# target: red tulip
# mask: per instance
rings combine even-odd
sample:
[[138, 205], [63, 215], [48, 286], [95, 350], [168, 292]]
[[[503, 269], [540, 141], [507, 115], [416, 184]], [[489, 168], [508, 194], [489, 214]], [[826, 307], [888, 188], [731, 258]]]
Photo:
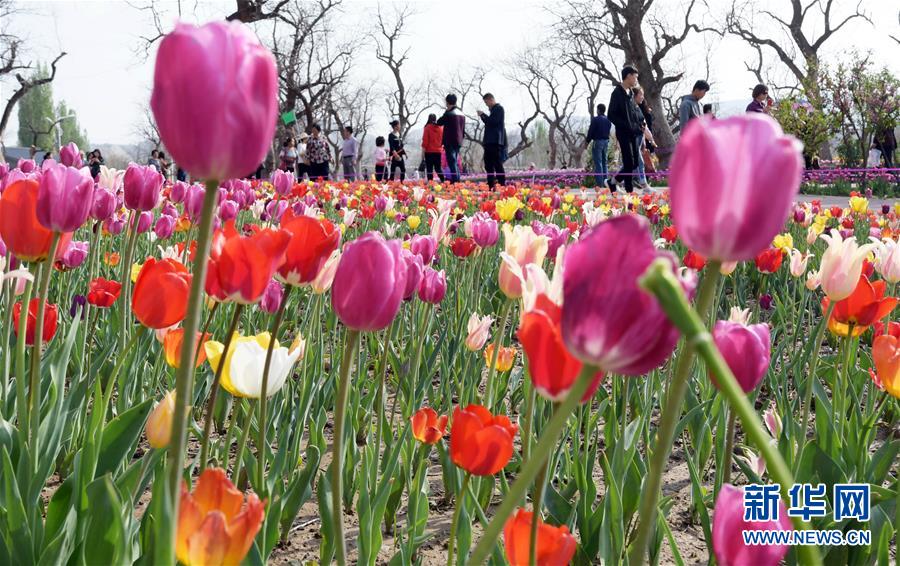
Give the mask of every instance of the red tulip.
[[477, 246], [473, 238], [467, 238], [459, 237], [452, 240], [450, 246], [452, 253], [456, 256], [462, 258], [468, 257], [474, 252]]
[[768, 248], [759, 253], [754, 260], [757, 268], [762, 273], [770, 274], [778, 271], [782, 263], [784, 254], [780, 248]]
[[90, 282], [87, 296], [87, 300], [89, 304], [102, 308], [107, 308], [112, 306], [121, 293], [121, 284], [120, 282], [98, 277]]
[[422, 443], [432, 445], [437, 443], [443, 436], [446, 429], [448, 418], [446, 415], [440, 416], [431, 408], [427, 407], [419, 410], [411, 417], [411, 423], [412, 433], [415, 438]]
[[704, 257], [698, 253], [692, 250], [688, 250], [684, 257], [682, 261], [685, 266], [692, 269], [699, 271], [703, 269], [706, 265], [706, 261]]
[[473, 475], [484, 476], [495, 474], [504, 468], [513, 454], [513, 438], [518, 428], [504, 415], [493, 416], [485, 407], [473, 404], [463, 409], [457, 407], [454, 411], [451, 432], [451, 442], [450, 451], [452, 462]]
[[[899, 299], [891, 297], [885, 297], [886, 283], [883, 279], [872, 283], [866, 275], [861, 275], [856, 287], [850, 296], [836, 303], [828, 324], [829, 330], [836, 335], [849, 336], [851, 325], [853, 336], [859, 336], [871, 325], [887, 316], [896, 306]], [[828, 308], [830, 301], [826, 296], [822, 302], [823, 311]]]
[[242, 236], [238, 234], [232, 221], [215, 233], [209, 259], [208, 273], [205, 283], [206, 292], [209, 296], [220, 301], [230, 300], [244, 304], [253, 304], [260, 299], [273, 275], [284, 260], [285, 251], [290, 243], [290, 235], [287, 231], [265, 228], [250, 236]]
[[192, 276], [184, 265], [173, 259], [156, 260], [155, 258], [148, 258], [141, 268], [134, 286], [132, 302], [132, 310], [136, 318], [147, 327], [155, 329], [167, 328], [181, 322], [186, 315], [188, 299]]
[[[565, 566], [569, 564], [577, 549], [577, 542], [565, 525], [559, 526], [552, 526], [545, 523], [539, 518], [536, 536], [535, 562], [536, 566]], [[503, 533], [506, 556], [511, 566], [528, 566], [530, 562], [531, 527], [534, 514], [523, 509], [518, 509], [515, 515], [509, 518], [505, 524]]]
[[282, 219], [280, 227], [290, 235], [290, 240], [285, 252], [285, 258], [275, 277], [287, 285], [297, 286], [311, 283], [331, 254], [340, 245], [341, 233], [329, 220], [320, 220], [305, 216], [296, 216], [289, 210]]
[[[583, 366], [582, 362], [569, 353], [562, 339], [561, 320], [561, 309], [548, 298], [544, 293], [537, 298], [534, 308], [525, 314], [517, 334], [528, 360], [528, 366], [532, 382], [537, 392], [546, 398], [556, 402], [564, 399], [573, 385]], [[582, 402], [589, 400], [597, 389], [603, 376], [603, 372], [597, 372], [591, 385], [583, 397]]]
[[[58, 320], [58, 308], [56, 304], [46, 303], [43, 315], [42, 342], [47, 343], [53, 338], [57, 330]], [[30, 346], [35, 344], [34, 335], [35, 327], [37, 319], [37, 313], [40, 302], [40, 298], [33, 298], [29, 303], [27, 317], [25, 343]], [[17, 302], [13, 307], [13, 326], [16, 336], [18, 337], [20, 319], [22, 307], [22, 302]]]

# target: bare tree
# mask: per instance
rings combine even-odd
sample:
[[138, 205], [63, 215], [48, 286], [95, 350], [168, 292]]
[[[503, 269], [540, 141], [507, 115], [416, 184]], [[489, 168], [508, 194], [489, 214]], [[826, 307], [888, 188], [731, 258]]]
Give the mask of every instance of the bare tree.
[[428, 101], [431, 89], [429, 82], [409, 84], [402, 74], [402, 69], [407, 60], [410, 49], [401, 45], [407, 23], [416, 14], [409, 6], [395, 7], [391, 16], [385, 16], [379, 5], [377, 16], [377, 25], [372, 37], [376, 44], [376, 57], [388, 67], [394, 80], [395, 86], [386, 97], [389, 113], [399, 121], [401, 139], [405, 141], [410, 129], [418, 123], [422, 116], [432, 104]]
[[152, 112], [148, 104], [143, 104], [140, 108], [140, 119], [134, 124], [133, 133], [139, 137], [142, 141], [152, 145], [152, 149], [161, 149], [162, 145], [161, 136]]
[[[741, 38], [756, 49], [758, 66], [747, 66], [760, 82], [765, 83], [762, 70], [763, 52], [768, 49], [774, 52], [796, 81], [793, 85], [784, 85], [788, 91], [801, 87], [811, 90], [813, 95], [817, 98], [819, 88], [820, 50], [829, 39], [849, 22], [855, 19], [862, 19], [871, 23], [871, 18], [861, 10], [862, 0], [858, 2], [854, 11], [842, 18], [833, 15], [833, 0], [809, 0], [805, 5], [803, 0], [778, 1], [777, 6], [791, 6], [789, 15], [767, 9], [760, 9], [759, 1], [734, 0], [726, 18], [727, 32]], [[764, 34], [762, 30], [775, 30], [774, 34]], [[822, 30], [817, 36], [814, 29]]]
[[[638, 71], [646, 100], [656, 115], [664, 117], [663, 94], [684, 77], [682, 72], [673, 72], [670, 60], [690, 34], [716, 30], [697, 25], [694, 10], [698, 0], [690, 0], [678, 15], [667, 7], [653, 10], [654, 0], [607, 0], [595, 3], [588, 0], [566, 0], [564, 8], [555, 12], [557, 16], [556, 30], [571, 38], [568, 60], [579, 67], [585, 74], [616, 85], [621, 78], [618, 70], [624, 62], [633, 65]], [[675, 144], [671, 123], [665, 120], [655, 120], [653, 126], [653, 134], [659, 146], [658, 154], [664, 168]]]
[[[39, 86], [50, 83], [55, 79], [58, 61], [67, 54], [63, 51], [50, 63], [50, 74], [40, 77], [32, 76], [27, 78], [20, 73], [15, 73], [15, 78], [19, 85], [7, 101], [0, 119], [0, 140], [2, 138], [14, 108], [19, 101], [32, 89]], [[30, 68], [31, 64], [24, 65], [20, 65], [16, 68], [23, 69]]]
[[353, 127], [353, 132], [359, 143], [359, 154], [355, 156], [355, 160], [357, 172], [361, 171], [359, 167], [361, 161], [364, 144], [372, 124], [375, 101], [374, 90], [372, 86], [361, 86], [350, 90], [345, 84], [331, 92], [327, 102], [327, 114], [324, 123], [326, 138], [331, 146], [335, 156], [335, 163], [340, 163], [341, 137], [340, 133], [344, 127], [349, 126]]

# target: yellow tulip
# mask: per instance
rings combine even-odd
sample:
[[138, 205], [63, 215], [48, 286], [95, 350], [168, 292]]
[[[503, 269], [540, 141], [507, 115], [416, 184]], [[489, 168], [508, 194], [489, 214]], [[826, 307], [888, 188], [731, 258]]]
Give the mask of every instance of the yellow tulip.
[[407, 224], [411, 230], [416, 230], [420, 226], [421, 222], [421, 218], [416, 215], [411, 215], [407, 217]]

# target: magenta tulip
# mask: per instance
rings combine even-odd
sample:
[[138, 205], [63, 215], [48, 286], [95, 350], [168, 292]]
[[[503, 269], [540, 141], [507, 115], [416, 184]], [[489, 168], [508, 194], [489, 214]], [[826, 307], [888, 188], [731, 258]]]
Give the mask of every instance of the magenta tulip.
[[154, 234], [160, 239], [167, 239], [173, 235], [176, 221], [176, 218], [169, 215], [163, 214], [158, 218], [154, 228]]
[[479, 247], [484, 248], [490, 247], [496, 244], [499, 238], [499, 232], [498, 223], [486, 214], [482, 213], [477, 213], [471, 219], [470, 224], [471, 236]]
[[37, 168], [35, 161], [31, 159], [19, 159], [16, 168], [20, 170], [22, 173], [27, 174], [34, 172]]
[[431, 235], [419, 235], [417, 234], [412, 236], [410, 243], [410, 251], [415, 254], [420, 256], [423, 260], [423, 264], [427, 266], [431, 264], [435, 255], [437, 247], [437, 242]]
[[423, 278], [424, 265], [421, 256], [415, 254], [404, 248], [402, 251], [402, 256], [406, 269], [406, 279], [403, 297], [406, 300], [413, 298], [417, 293]]
[[[748, 393], [756, 388], [764, 377], [769, 366], [771, 349], [770, 330], [767, 324], [744, 325], [738, 322], [724, 321], [717, 321], [714, 330], [714, 337], [715, 343], [744, 392]], [[716, 383], [714, 376], [712, 381]]]
[[129, 210], [146, 211], [154, 209], [159, 203], [162, 185], [164, 180], [163, 176], [154, 168], [150, 166], [143, 166], [132, 163], [128, 167], [124, 175], [124, 204]]
[[195, 221], [199, 219], [202, 210], [202, 206], [205, 195], [205, 186], [198, 184], [192, 184], [187, 191], [184, 200], [184, 209], [191, 221]]
[[104, 221], [104, 227], [111, 235], [119, 235], [124, 229], [126, 221], [126, 217], [117, 214], [113, 214]]
[[443, 299], [446, 293], [447, 286], [446, 277], [444, 270], [437, 271], [430, 267], [425, 267], [422, 280], [418, 290], [418, 296], [424, 302], [432, 304], [439, 304]]
[[745, 545], [742, 534], [743, 530], [792, 530], [790, 519], [787, 514], [787, 508], [779, 498], [778, 521], [750, 522], [744, 520], [743, 489], [729, 484], [723, 484], [715, 503], [712, 532], [714, 554], [720, 566], [777, 566], [789, 550], [788, 545]]
[[[673, 255], [657, 250], [654, 246], [646, 219], [631, 215], [623, 215], [600, 223], [567, 250], [564, 270], [562, 318], [561, 322], [563, 339], [568, 349], [574, 356], [607, 372], [634, 376], [641, 375], [661, 365], [670, 356], [680, 335], [652, 296], [638, 287], [638, 280], [653, 261], [660, 257], [670, 260], [674, 271], [676, 263]], [[693, 292], [691, 284], [683, 283], [687, 291]]]
[[341, 322], [352, 329], [360, 331], [371, 331], [384, 329], [391, 323], [399, 310], [406, 284], [407, 267], [401, 255], [402, 245], [398, 240], [385, 240], [378, 232], [368, 232], [346, 246], [337, 268], [332, 287], [332, 307]]
[[63, 165], [80, 169], [83, 164], [80, 151], [78, 147], [73, 141], [61, 147], [59, 153], [60, 161]]
[[776, 121], [766, 115], [749, 113], [724, 119], [714, 120], [704, 118], [690, 123], [677, 144], [671, 164], [669, 177], [671, 212], [679, 236], [688, 247], [707, 258], [725, 262], [750, 260], [767, 247], [784, 226], [800, 184], [803, 167], [800, 142], [784, 134]]
[[225, 199], [219, 206], [218, 216], [222, 222], [227, 222], [236, 218], [239, 210], [238, 204], [234, 201]]
[[260, 309], [267, 313], [273, 314], [278, 310], [283, 299], [284, 289], [282, 285], [277, 281], [273, 279], [268, 284], [262, 296], [260, 303]]
[[150, 211], [144, 211], [139, 214], [138, 219], [137, 229], [137, 233], [142, 233], [146, 232], [150, 229], [153, 224], [154, 214]]
[[214, 21], [200, 27], [181, 23], [162, 40], [157, 53], [151, 106], [163, 143], [178, 163], [194, 177], [221, 181], [244, 176], [255, 170], [265, 156], [273, 137], [278, 112], [276, 64], [272, 55], [259, 41], [248, 27], [237, 22]]
[[174, 203], [181, 203], [184, 199], [188, 188], [188, 184], [182, 181], [176, 181], [171, 187], [169, 196], [169, 200]]
[[60, 257], [59, 255], [59, 260], [66, 268], [75, 268], [81, 265], [87, 257], [89, 250], [89, 243], [85, 241], [70, 241], [66, 249]]
[[90, 213], [94, 189], [93, 181], [86, 172], [66, 165], [49, 162], [41, 175], [37, 199], [37, 220], [48, 230], [63, 233], [73, 232], [83, 225]]
[[276, 193], [283, 196], [290, 195], [295, 181], [293, 173], [287, 172], [280, 170], [275, 170], [272, 174], [271, 181]]
[[93, 192], [90, 216], [95, 220], [100, 221], [108, 219], [113, 213], [117, 205], [116, 195], [111, 191], [105, 188], [96, 185]]

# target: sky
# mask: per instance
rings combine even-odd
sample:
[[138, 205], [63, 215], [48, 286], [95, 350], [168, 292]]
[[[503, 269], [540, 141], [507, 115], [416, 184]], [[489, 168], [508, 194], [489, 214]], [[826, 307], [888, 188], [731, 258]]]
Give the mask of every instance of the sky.
[[[150, 0], [94, 1], [20, 1], [22, 12], [2, 24], [24, 37], [28, 61], [49, 61], [61, 51], [66, 51], [53, 84], [54, 95], [74, 109], [92, 144], [127, 144], [141, 141], [136, 129], [150, 95], [155, 52], [146, 58], [141, 51], [142, 36], [155, 34], [149, 13], [138, 8]], [[553, 19], [547, 8], [552, 3], [528, 0], [457, 0], [453, 2], [424, 0], [411, 2], [416, 12], [404, 41], [410, 48], [410, 59], [404, 69], [412, 81], [431, 79], [438, 84], [458, 69], [463, 71], [477, 65], [489, 70], [485, 87], [496, 94], [512, 119], [526, 111], [526, 94], [503, 77], [510, 56], [528, 46], [539, 46], [548, 39], [548, 28]], [[708, 35], [689, 38], [674, 54], [686, 70], [685, 89], [694, 78], [705, 78], [705, 54], [709, 54], [710, 103], [747, 100], [755, 80], [742, 64], [754, 55], [738, 38]], [[874, 26], [858, 20], [847, 25], [826, 44], [825, 61], [831, 61], [850, 50], [873, 51], [874, 60], [900, 74], [897, 54], [900, 48], [888, 35], [900, 35], [896, 7], [884, 0], [863, 0], [863, 9], [871, 15]], [[387, 90], [391, 78], [383, 64], [374, 58], [374, 46], [363, 36], [373, 23], [377, 2], [365, 0], [347, 0], [336, 25], [340, 34], [359, 34], [364, 44], [355, 62], [354, 81], [372, 81]], [[219, 18], [233, 11], [234, 1], [181, 0], [182, 18], [196, 22]], [[705, 22], [713, 26], [725, 7], [725, 0], [707, 0], [708, 6], [697, 10]], [[165, 27], [175, 24], [177, 1], [157, 1], [166, 9]], [[14, 113], [3, 140], [8, 145], [15, 145], [17, 126]], [[852, 9], [856, 1], [837, 0], [835, 11], [841, 15]], [[12, 92], [12, 82], [0, 83], [0, 101], [5, 104]], [[387, 121], [387, 109], [380, 109], [375, 119]], [[759, 0], [752, 5], [760, 10], [767, 0]], [[580, 103], [577, 112], [586, 114], [586, 106]], [[384, 1], [381, 6], [389, 11], [391, 2]], [[673, 7], [683, 4], [673, 0]]]

